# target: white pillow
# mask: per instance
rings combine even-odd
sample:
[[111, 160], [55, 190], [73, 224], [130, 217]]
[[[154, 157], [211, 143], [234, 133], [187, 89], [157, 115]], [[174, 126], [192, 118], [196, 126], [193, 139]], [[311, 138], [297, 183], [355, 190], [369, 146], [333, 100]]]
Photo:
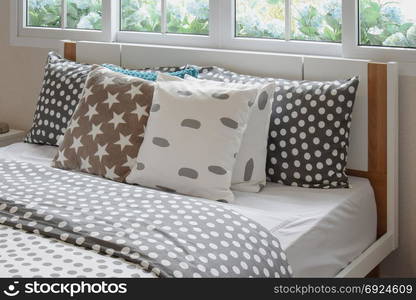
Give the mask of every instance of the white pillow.
[[232, 176], [232, 172], [251, 111], [251, 105], [259, 90], [254, 86], [234, 87], [206, 85], [202, 82], [178, 81], [160, 81], [155, 84], [153, 103], [144, 138], [137, 160], [137, 165], [127, 178], [127, 182], [213, 200], [234, 201], [234, 196], [230, 189]]
[[[246, 131], [243, 137], [242, 144], [237, 156], [237, 161], [233, 169], [232, 184], [231, 189], [244, 192], [259, 192], [266, 183], [266, 170], [267, 150], [269, 130], [271, 112], [273, 99], [275, 88], [275, 83], [269, 83], [267, 84], [257, 84], [258, 92], [256, 99], [254, 103]], [[191, 76], [186, 76], [185, 79], [203, 82], [206, 85], [222, 87], [231, 86], [239, 88], [245, 88], [247, 84], [229, 83], [205, 80], [199, 80]], [[161, 73], [158, 77], [158, 81], [182, 80], [180, 78]]]

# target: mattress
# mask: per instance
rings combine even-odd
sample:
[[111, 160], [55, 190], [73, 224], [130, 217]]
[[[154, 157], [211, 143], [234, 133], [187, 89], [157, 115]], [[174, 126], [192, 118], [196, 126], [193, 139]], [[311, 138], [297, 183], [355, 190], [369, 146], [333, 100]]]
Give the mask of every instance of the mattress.
[[[333, 277], [371, 245], [376, 239], [376, 227], [377, 221], [374, 194], [369, 181], [363, 178], [350, 177], [351, 189], [321, 190], [297, 188], [270, 183], [259, 193], [251, 193], [235, 192], [236, 201], [232, 208], [262, 225], [280, 240], [296, 277]], [[0, 251], [0, 264], [6, 272], [0, 272], [1, 277], [43, 275], [49, 277], [65, 276], [70, 277], [80, 276], [99, 277], [145, 277], [145, 272], [140, 267], [122, 260], [102, 255], [95, 252], [53, 240], [22, 232], [0, 225], [0, 239], [11, 241], [1, 246], [6, 251]], [[58, 148], [54, 147], [19, 143], [0, 149], [0, 158], [16, 160], [49, 166]], [[37, 265], [33, 257], [51, 257], [47, 266]], [[18, 248], [27, 250], [16, 253]]]

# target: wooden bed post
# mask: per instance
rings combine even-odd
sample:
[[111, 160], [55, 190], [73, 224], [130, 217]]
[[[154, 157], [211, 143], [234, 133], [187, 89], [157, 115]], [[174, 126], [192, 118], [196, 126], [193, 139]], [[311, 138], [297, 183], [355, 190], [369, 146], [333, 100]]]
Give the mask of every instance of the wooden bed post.
[[387, 85], [387, 64], [382, 64], [370, 63], [368, 72], [369, 82], [368, 86], [369, 92], [368, 104], [369, 108], [369, 166], [370, 180], [373, 186], [375, 193], [377, 205], [378, 223], [378, 237], [387, 232], [387, 145]]
[[[387, 220], [388, 216], [387, 197], [387, 139], [387, 124], [388, 120], [387, 115], [387, 88], [388, 84], [387, 79], [387, 64], [379, 63], [369, 63], [368, 66], [368, 149], [368, 172], [349, 170], [347, 174], [355, 176], [364, 177], [369, 179], [374, 190], [377, 208], [377, 238], [383, 236], [387, 231]], [[378, 266], [370, 272], [366, 277], [373, 278], [380, 277], [380, 268]]]
[[64, 45], [64, 57], [69, 60], [76, 61], [77, 56], [76, 55], [76, 42], [65, 42]]
[[387, 64], [381, 63], [369, 63], [368, 66], [368, 146], [368, 171], [347, 170], [350, 176], [364, 177], [369, 179], [374, 190], [377, 207], [377, 235], [380, 237], [387, 232]]

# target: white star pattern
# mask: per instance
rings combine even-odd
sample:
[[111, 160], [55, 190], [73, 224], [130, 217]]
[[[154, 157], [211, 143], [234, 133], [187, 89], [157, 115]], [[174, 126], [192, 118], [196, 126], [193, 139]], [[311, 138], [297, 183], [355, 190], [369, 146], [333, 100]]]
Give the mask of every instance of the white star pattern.
[[119, 177], [116, 173], [115, 170], [116, 166], [114, 166], [111, 168], [105, 167], [106, 172], [105, 177], [113, 180], [117, 179]]
[[144, 123], [150, 113], [152, 85], [140, 79], [122, 74], [116, 73], [101, 67], [97, 68], [89, 74], [85, 87], [85, 97], [80, 102], [66, 133], [58, 153], [55, 158], [55, 167], [69, 169], [75, 166], [76, 170], [99, 175], [116, 181], [124, 182], [131, 169], [136, 167], [137, 153], [144, 134]]
[[83, 99], [84, 97], [87, 101], [88, 99], [88, 97], [94, 94], [92, 91], [92, 90], [94, 86], [90, 86], [92, 87], [86, 88], [84, 90]]
[[92, 136], [93, 142], [96, 139], [97, 135], [103, 134], [103, 131], [101, 129], [102, 124], [97, 125], [93, 124], [92, 123], [92, 128], [90, 132], [87, 134]]
[[72, 119], [69, 129], [72, 133], [76, 128], [79, 128], [79, 118], [75, 119], [76, 118]]
[[101, 162], [103, 157], [108, 155], [109, 154], [106, 150], [106, 149], [108, 145], [107, 143], [106, 145], [100, 146], [102, 145], [97, 145], [98, 147], [98, 149], [96, 153], [96, 156], [98, 156], [100, 162]]
[[139, 122], [140, 120], [143, 116], [148, 116], [148, 114], [146, 110], [146, 107], [141, 106], [140, 104], [136, 103], [136, 109], [130, 113], [135, 114], [139, 115], [138, 116]]
[[81, 162], [80, 169], [86, 171], [87, 171], [92, 167], [90, 163], [89, 162], [89, 157], [88, 157], [85, 159], [81, 158]]
[[106, 74], [112, 72], [110, 70], [106, 68], [103, 68], [97, 71], [96, 72], [100, 74]]
[[113, 144], [118, 145], [122, 146], [121, 147], [121, 151], [123, 151], [125, 147], [130, 146], [133, 144], [130, 142], [131, 134], [127, 136], [124, 136], [124, 135], [120, 133], [120, 140]]
[[143, 91], [142, 93], [141, 88], [142, 84], [140, 84], [140, 85], [136, 87], [133, 84], [129, 92], [125, 93], [131, 95], [131, 99], [133, 99], [137, 96], [143, 95]]
[[127, 82], [136, 82], [137, 80], [137, 78], [132, 76], [129, 76], [123, 79]]
[[114, 129], [116, 130], [119, 124], [124, 124], [126, 123], [123, 119], [125, 113], [118, 114], [114, 112], [113, 113], [113, 119], [109, 121], [109, 123], [114, 124]]
[[108, 91], [108, 96], [106, 100], [102, 103], [104, 103], [108, 104], [110, 110], [114, 104], [119, 103], [119, 100], [118, 102], [117, 98], [119, 95], [119, 93], [117, 93], [114, 95], [109, 92]]
[[76, 154], [78, 153], [78, 149], [82, 147], [83, 147], [83, 145], [81, 141], [82, 137], [77, 138], [75, 137], [74, 136], [73, 142], [70, 148], [70, 149], [74, 149]]
[[143, 127], [143, 131], [139, 136], [139, 137], [144, 138], [146, 129], [146, 128], [145, 124]]
[[135, 157], [131, 157], [127, 156], [126, 159], [127, 160], [125, 164], [124, 163], [123, 167], [133, 168], [136, 164], [137, 162], [137, 158]]
[[102, 86], [103, 84], [104, 89], [106, 89], [108, 85], [113, 85], [114, 83], [114, 79], [110, 77], [106, 76], [101, 83]]
[[96, 104], [93, 106], [89, 105], [89, 107], [88, 111], [85, 116], [88, 117], [88, 118], [90, 122], [92, 118], [96, 115], [98, 115], [98, 113], [96, 109], [98, 104]]
[[65, 161], [67, 160], [64, 154], [64, 151], [66, 150], [61, 150], [63, 151], [58, 151], [58, 158], [57, 156], [56, 161], [60, 163], [61, 165], [65, 165]]

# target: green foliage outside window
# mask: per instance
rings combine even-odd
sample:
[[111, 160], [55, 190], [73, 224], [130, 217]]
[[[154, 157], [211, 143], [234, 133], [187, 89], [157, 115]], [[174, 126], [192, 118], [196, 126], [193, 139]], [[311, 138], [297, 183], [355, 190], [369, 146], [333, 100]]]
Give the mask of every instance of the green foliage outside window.
[[[100, 30], [102, 29], [102, 0], [67, 0], [67, 28], [79, 29]], [[27, 20], [28, 26], [39, 27], [61, 28], [61, 9], [62, 0], [27, 0]]]
[[412, 12], [413, 20], [405, 17], [405, 10], [410, 7], [404, 6], [405, 2], [399, 1], [373, 0], [360, 0], [359, 12], [360, 24], [360, 41], [361, 45], [378, 46], [403, 47], [416, 47], [416, 3], [413, 3], [414, 10]]
[[[359, 0], [360, 44], [372, 46], [410, 47], [416, 47], [416, 0]], [[302, 40], [341, 42], [342, 36], [341, 0], [292, 0], [291, 13], [291, 39]], [[285, 0], [236, 0], [236, 36], [241, 37], [281, 39], [285, 39]], [[166, 28], [168, 33], [195, 34], [207, 35], [209, 31], [209, 0], [166, 0]], [[144, 32], [161, 32], [161, 0], [121, 0], [121, 30]], [[102, 0], [67, 0], [67, 28], [102, 30]], [[27, 26], [61, 28], [61, 0], [27, 0]]]
[[67, 0], [67, 28], [83, 29], [87, 29], [102, 30], [102, 0]]
[[[292, 14], [291, 23], [292, 30], [290, 39], [303, 40], [341, 42], [342, 27], [341, 22], [341, 0], [292, 0], [291, 13]], [[285, 0], [236, 0], [236, 36], [243, 37], [260, 38], [285, 39]]]
[[[167, 13], [166, 17], [167, 27], [167, 32], [171, 33], [192, 34], [207, 35], [209, 32], [209, 0], [166, 0]], [[161, 1], [149, 0], [121, 0], [121, 30], [128, 31], [151, 32], [161, 32]]]
[[292, 0], [292, 33], [291, 38], [297, 40], [307, 40], [318, 41], [335, 42], [340, 43], [342, 40], [342, 0]]
[[61, 0], [27, 0], [27, 25], [37, 27], [48, 27], [57, 28], [61, 27]]
[[121, 0], [121, 30], [126, 31], [153, 32], [161, 32], [161, 7], [160, 0]]

